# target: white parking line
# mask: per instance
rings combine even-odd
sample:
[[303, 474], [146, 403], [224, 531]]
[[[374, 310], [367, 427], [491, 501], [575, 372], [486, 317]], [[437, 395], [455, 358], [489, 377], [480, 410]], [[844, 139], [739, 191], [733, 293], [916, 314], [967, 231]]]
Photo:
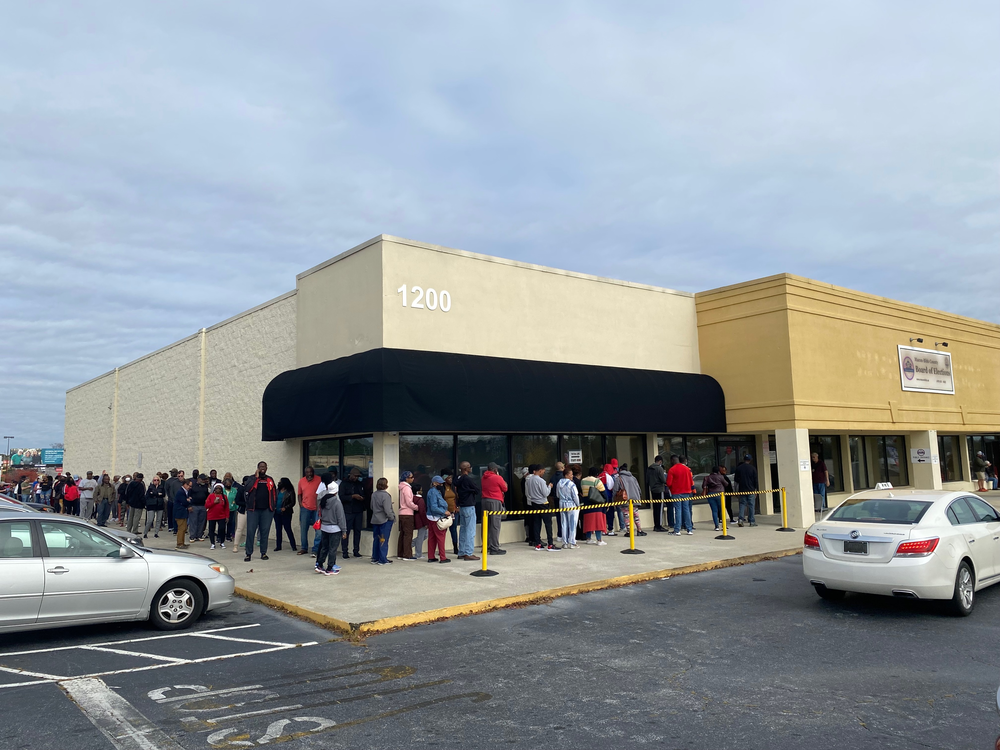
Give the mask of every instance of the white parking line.
[[81, 678], [62, 682], [61, 687], [95, 727], [119, 750], [184, 750], [180, 746], [123, 698], [109, 688], [101, 679]]
[[[27, 670], [17, 668], [0, 666], [0, 671], [21, 675], [43, 678], [49, 681], [65, 679], [69, 679], [66, 677], [34, 672]], [[6, 685], [0, 687], [7, 687]]]
[[183, 662], [188, 661], [182, 658], [164, 656], [160, 655], [136, 652], [127, 650], [110, 648], [102, 646], [88, 645], [80, 645], [80, 649], [124, 655], [163, 661], [170, 662]]
[[264, 645], [284, 645], [283, 643], [270, 641], [250, 639], [238, 638], [230, 636], [222, 636], [206, 632], [204, 633], [191, 633], [192, 637], [196, 637], [217, 640], [221, 640], [244, 643], [252, 643]]
[[[108, 642], [95, 645], [102, 646], [111, 646], [124, 644], [193, 636], [199, 634], [216, 633], [249, 628], [260, 627], [260, 622], [247, 625], [224, 627], [205, 631], [191, 632], [178, 632], [142, 638], [128, 639]], [[0, 658], [12, 656], [46, 653], [76, 649], [82, 647], [79, 645], [78, 645], [0, 653]]]

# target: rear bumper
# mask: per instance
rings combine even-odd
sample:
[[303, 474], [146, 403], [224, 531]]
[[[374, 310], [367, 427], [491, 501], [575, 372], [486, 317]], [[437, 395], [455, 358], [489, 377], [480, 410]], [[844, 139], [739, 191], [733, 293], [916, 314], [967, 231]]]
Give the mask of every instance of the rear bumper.
[[225, 575], [221, 575], [214, 578], [202, 580], [208, 592], [208, 600], [205, 611], [210, 611], [224, 607], [232, 604], [235, 587], [235, 581], [231, 576]]
[[890, 596], [911, 594], [922, 599], [950, 599], [953, 595], [957, 564], [952, 570], [951, 563], [940, 555], [933, 554], [923, 558], [894, 558], [886, 563], [869, 563], [828, 559], [821, 551], [805, 549], [803, 553], [803, 573], [811, 583], [821, 583], [830, 589]]

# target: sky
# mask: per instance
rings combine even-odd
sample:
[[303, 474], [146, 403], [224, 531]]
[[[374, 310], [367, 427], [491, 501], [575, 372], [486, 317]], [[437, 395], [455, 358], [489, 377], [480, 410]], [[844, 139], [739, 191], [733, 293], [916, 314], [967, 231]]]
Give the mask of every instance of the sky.
[[0, 267], [4, 354], [0, 359], [0, 427], [16, 447], [40, 447], [61, 441], [66, 389], [294, 288], [296, 274], [380, 233], [572, 270], [695, 292], [784, 271], [1000, 324], [1000, 4], [991, 2], [752, 0], [480, 3], [463, 0], [364, 3], [239, 1], [30, 3], [0, 0]]

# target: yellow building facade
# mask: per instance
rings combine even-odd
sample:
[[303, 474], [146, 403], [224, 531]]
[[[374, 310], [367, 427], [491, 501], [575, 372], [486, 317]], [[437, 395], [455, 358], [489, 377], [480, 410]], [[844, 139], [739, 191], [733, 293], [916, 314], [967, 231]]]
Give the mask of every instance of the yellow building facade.
[[[1000, 326], [790, 275], [782, 274], [696, 294], [698, 335], [702, 372], [715, 378], [725, 390], [728, 433], [755, 434], [761, 455], [774, 468], [761, 471], [764, 482], [777, 482], [788, 489], [790, 522], [795, 526], [809, 525], [815, 501], [810, 453], [820, 453], [832, 477], [827, 503], [882, 481], [919, 488], [975, 488], [971, 462], [980, 449], [995, 464], [1000, 458]], [[948, 362], [951, 373], [936, 386], [917, 391], [911, 383], [920, 381], [922, 360]]]

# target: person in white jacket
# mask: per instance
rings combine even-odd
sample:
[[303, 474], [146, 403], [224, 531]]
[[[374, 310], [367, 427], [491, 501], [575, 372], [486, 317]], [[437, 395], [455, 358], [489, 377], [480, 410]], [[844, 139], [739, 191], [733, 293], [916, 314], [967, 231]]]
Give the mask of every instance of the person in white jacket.
[[561, 512], [562, 549], [578, 549], [576, 542], [576, 533], [579, 514], [580, 499], [578, 490], [573, 479], [573, 469], [567, 469], [563, 472], [563, 476], [557, 483], [556, 492]]

